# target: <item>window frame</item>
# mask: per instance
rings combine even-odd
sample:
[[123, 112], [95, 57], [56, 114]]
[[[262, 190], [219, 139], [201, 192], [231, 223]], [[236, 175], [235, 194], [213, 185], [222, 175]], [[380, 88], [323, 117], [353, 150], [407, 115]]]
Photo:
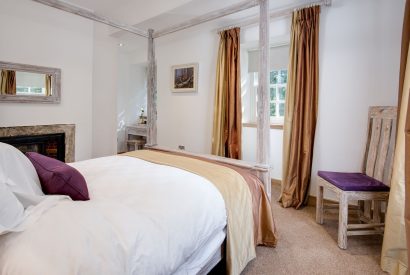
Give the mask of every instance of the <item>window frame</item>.
[[[251, 70], [253, 71], [247, 72], [247, 81], [244, 83], [248, 82], [246, 86], [247, 91], [242, 95], [248, 97], [247, 107], [250, 112], [246, 111], [246, 114], [242, 121], [242, 125], [245, 127], [256, 127], [257, 117], [257, 100], [258, 78], [258, 71]], [[284, 117], [272, 117], [270, 116], [269, 120], [271, 129], [283, 129], [284, 121]], [[290, 44], [288, 36], [286, 38], [271, 44], [269, 49], [286, 46], [289, 47]], [[287, 93], [287, 84], [289, 76], [288, 66], [279, 69], [275, 69], [278, 71], [285, 70], [287, 71], [287, 79], [286, 83], [280, 84], [278, 85], [284, 87]], [[278, 84], [270, 84], [270, 76], [271, 68], [269, 71], [268, 95], [269, 97], [269, 113], [271, 107], [270, 92], [270, 88], [274, 85]], [[277, 92], [277, 104], [278, 104], [276, 113], [279, 115], [279, 107], [281, 103], [286, 104], [286, 93], [284, 101], [279, 99], [279, 92]], [[248, 53], [252, 51], [258, 50], [258, 48], [247, 48]], [[272, 71], [276, 71], [273, 68]], [[245, 110], [245, 108], [242, 109]]]
[[[269, 81], [269, 93], [270, 103], [269, 107], [271, 108], [271, 104], [276, 104], [275, 112], [275, 116], [270, 116], [270, 123], [274, 125], [283, 125], [284, 121], [284, 116], [280, 116], [280, 104], [284, 104], [284, 108], [285, 108], [286, 100], [287, 84], [288, 76], [288, 72], [287, 68], [281, 68], [283, 69], [269, 71], [272, 73], [273, 71], [277, 71], [279, 76], [281, 71], [286, 71], [286, 82], [284, 83], [271, 83], [270, 78]], [[285, 97], [284, 99], [280, 99], [280, 90], [281, 88], [285, 88]], [[271, 99], [271, 91], [272, 87], [275, 91], [275, 99]]]

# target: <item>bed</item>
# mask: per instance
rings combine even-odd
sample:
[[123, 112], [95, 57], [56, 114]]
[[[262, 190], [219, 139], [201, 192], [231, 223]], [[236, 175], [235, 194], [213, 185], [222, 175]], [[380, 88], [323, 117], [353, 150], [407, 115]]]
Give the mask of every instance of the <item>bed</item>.
[[[40, 184], [24, 155], [11, 146], [0, 144], [1, 176], [0, 186], [7, 186], [7, 180], [13, 177], [9, 171], [20, 172], [11, 187], [17, 198], [24, 203], [25, 209], [20, 222], [0, 235], [0, 274], [177, 274], [207, 274], [222, 257], [226, 262], [228, 274], [239, 274], [250, 260], [255, 257], [255, 244], [274, 246], [276, 242], [271, 207], [266, 207], [267, 197], [258, 178], [249, 174], [246, 187], [241, 191], [222, 190], [227, 184], [218, 185], [209, 180], [221, 171], [232, 175], [225, 178], [245, 179], [237, 169], [226, 164], [210, 162], [200, 158], [184, 156], [173, 153], [147, 150], [71, 163], [86, 179], [90, 201], [73, 201], [65, 196], [45, 196], [40, 189]], [[193, 162], [212, 171], [213, 176], [201, 175], [199, 171], [191, 171]], [[20, 182], [26, 182], [28, 178], [33, 179], [38, 186], [20, 187]], [[239, 198], [235, 193], [249, 194]], [[178, 164], [166, 163], [171, 160]], [[22, 168], [27, 175], [22, 175]], [[247, 240], [253, 243], [246, 245]], [[233, 203], [233, 209], [228, 208]]]

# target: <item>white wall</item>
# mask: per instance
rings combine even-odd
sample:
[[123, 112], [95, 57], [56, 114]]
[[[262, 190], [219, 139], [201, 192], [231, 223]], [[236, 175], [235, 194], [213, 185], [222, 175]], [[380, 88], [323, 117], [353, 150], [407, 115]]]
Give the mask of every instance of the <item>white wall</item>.
[[[355, 171], [360, 169], [365, 141], [367, 114], [368, 107], [372, 105], [396, 105], [397, 98], [401, 27], [404, 0], [391, 1], [383, 0], [334, 0], [331, 7], [322, 9], [320, 22], [320, 51], [319, 116], [314, 153], [311, 189], [314, 193], [317, 170]], [[214, 26], [207, 24], [202, 26], [179, 32], [157, 40], [158, 80], [158, 144], [176, 148], [179, 144], [185, 145], [187, 150], [208, 153], [211, 147], [212, 121], [215, 78], [215, 62], [217, 54], [218, 40]], [[199, 62], [199, 93], [173, 94], [170, 90], [170, 66], [183, 63]], [[282, 136], [281, 131], [271, 129], [271, 153], [272, 177], [281, 179], [281, 150]], [[275, 20], [271, 25], [271, 43], [283, 41], [290, 31], [290, 18], [283, 20]], [[251, 128], [244, 128], [243, 148], [244, 158], [250, 160], [255, 158], [255, 130]], [[257, 45], [258, 33], [257, 27], [242, 31], [242, 42], [251, 47]]]
[[117, 151], [116, 125], [117, 107], [116, 102], [117, 98], [118, 68], [118, 40], [109, 35], [115, 30], [108, 26], [98, 23], [94, 23], [94, 32], [93, 37], [94, 41], [93, 54], [93, 72], [92, 76], [93, 84], [93, 90], [92, 97], [93, 101], [92, 110], [92, 157], [98, 157], [116, 154]]
[[[147, 115], [147, 63], [145, 62], [136, 64], [136, 63], [129, 62], [132, 60], [128, 54], [121, 54], [119, 67], [120, 77], [117, 101], [117, 137], [118, 141], [117, 146], [117, 151], [122, 152], [126, 150], [125, 137], [125, 126], [131, 124], [136, 124], [141, 113], [141, 108], [144, 108], [144, 115]], [[134, 55], [134, 51], [130, 54]]]
[[91, 158], [92, 132], [92, 77], [93, 55], [93, 25], [91, 21], [27, 0], [0, 0], [0, 60], [18, 63], [61, 68], [62, 74], [62, 92], [60, 104], [34, 104], [0, 103], [0, 126], [14, 126], [71, 123], [76, 124], [76, 143], [75, 150], [76, 160]]
[[[211, 153], [211, 144], [216, 65], [219, 37], [216, 31], [217, 25], [210, 23], [169, 35], [156, 40], [156, 54], [158, 65], [158, 143], [163, 146], [167, 146], [175, 149], [180, 145], [184, 145], [186, 150], [203, 153]], [[172, 93], [170, 87], [171, 65], [199, 62], [199, 90], [195, 93]], [[256, 129], [243, 128], [243, 141], [244, 159], [251, 160], [255, 159], [256, 142], [252, 132]], [[272, 143], [273, 141], [272, 152], [276, 156], [271, 165], [277, 167], [273, 176], [281, 178], [281, 167], [278, 163], [281, 158], [281, 131], [272, 130]], [[275, 20], [276, 24], [272, 23], [271, 34], [272, 41], [283, 42], [289, 34], [288, 20]], [[253, 48], [257, 46], [258, 29], [254, 27], [245, 29], [241, 33], [241, 42], [245, 43], [247, 48]], [[242, 51], [241, 62], [246, 62], [246, 57]], [[245, 101], [243, 106], [247, 107], [249, 102]], [[246, 71], [241, 74], [246, 77]], [[242, 77], [243, 82], [248, 81]]]
[[311, 195], [316, 193], [316, 178], [317, 170], [348, 171], [360, 171], [365, 148], [368, 107], [374, 105], [397, 105], [400, 48], [404, 1], [368, 0], [355, 1], [351, 0], [334, 0], [331, 7], [322, 11], [320, 21], [320, 50], [319, 59], [320, 63], [319, 96], [319, 115], [316, 134], [312, 174]]
[[[282, 179], [282, 154], [283, 134], [283, 130], [271, 129], [270, 132], [270, 157], [271, 179]], [[256, 128], [250, 127], [243, 127], [242, 139], [242, 151], [244, 160], [256, 162], [256, 134]]]
[[133, 35], [125, 34], [118, 38], [118, 42], [122, 44], [118, 49], [118, 64], [116, 69], [118, 70], [117, 97], [116, 101], [117, 107], [116, 120], [117, 152], [122, 152], [126, 150], [125, 137], [125, 126], [129, 124], [136, 124], [141, 113], [141, 108], [144, 108], [144, 114], [147, 115], [147, 53], [148, 43], [146, 38], [138, 37]]
[[[158, 87], [158, 144], [176, 149], [180, 145], [184, 145], [186, 150], [195, 152], [210, 153], [211, 149], [212, 122], [213, 116], [213, 104], [215, 89], [215, 82], [216, 60], [218, 44], [218, 36], [211, 25], [206, 24], [198, 28], [193, 28], [182, 32], [178, 32], [171, 35], [160, 38], [156, 41], [156, 48]], [[194, 93], [172, 93], [170, 87], [171, 66], [175, 65], [199, 62], [199, 72], [198, 91]]]
[[[242, 120], [245, 122], [256, 123], [256, 95], [250, 91], [249, 86], [250, 81], [249, 79], [248, 66], [258, 67], [258, 64], [248, 64], [248, 51], [254, 51], [258, 46], [259, 28], [255, 26], [256, 27], [244, 28], [241, 33], [241, 71], [242, 93], [242, 106], [244, 115]], [[270, 129], [270, 155], [269, 153], [271, 178], [280, 180], [282, 177], [282, 156], [283, 130], [279, 129]], [[270, 24], [270, 43], [272, 47], [289, 43], [290, 31], [290, 17], [272, 20]], [[242, 138], [242, 151], [244, 160], [256, 162], [256, 150], [257, 146], [256, 141], [257, 131], [255, 127], [243, 127]], [[276, 64], [281, 63], [280, 68], [284, 68], [283, 65], [288, 58], [283, 56], [274, 57], [273, 52], [278, 53], [278, 50], [271, 50], [270, 63], [271, 69], [275, 68]], [[250, 115], [249, 112], [255, 112], [254, 116]], [[280, 62], [277, 62], [279, 58]]]

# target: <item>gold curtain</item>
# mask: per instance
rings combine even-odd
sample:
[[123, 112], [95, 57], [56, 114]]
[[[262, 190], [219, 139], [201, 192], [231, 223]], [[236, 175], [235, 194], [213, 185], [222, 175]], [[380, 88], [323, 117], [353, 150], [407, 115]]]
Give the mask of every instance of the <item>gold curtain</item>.
[[319, 36], [319, 24], [320, 6], [316, 6], [292, 12], [292, 20], [289, 69], [288, 67], [289, 76], [287, 88], [284, 125], [282, 190], [280, 200], [283, 207], [301, 207], [307, 195], [310, 180], [314, 140], [317, 116], [318, 102], [318, 79], [319, 73], [318, 58]]
[[[383, 242], [381, 262], [381, 266], [383, 270], [391, 274], [407, 274], [408, 264], [406, 238], [406, 232], [404, 215], [405, 209], [405, 122], [408, 105], [410, 82], [410, 66], [407, 66], [405, 79], [403, 87], [401, 105], [398, 123], [396, 143], [389, 199], [386, 215], [384, 237]], [[406, 62], [410, 63], [410, 54]]]
[[0, 94], [15, 95], [16, 93], [16, 72], [11, 70], [1, 70], [0, 90]]
[[[405, 139], [404, 143], [405, 151], [405, 218], [406, 236], [407, 244], [407, 248], [410, 247], [410, 95], [407, 95], [407, 108], [406, 112], [405, 133]], [[406, 74], [407, 82], [407, 92], [410, 93], [409, 89], [408, 84], [410, 78], [409, 73], [410, 69], [408, 64], [409, 64], [410, 55], [409, 51], [410, 45], [410, 1], [406, 0], [405, 11], [402, 34], [402, 51], [400, 71], [399, 95], [399, 99], [401, 99], [400, 94], [404, 92], [403, 88], [404, 82], [404, 73]], [[410, 253], [407, 253], [407, 267], [410, 262]], [[405, 53], [407, 53], [407, 58], [405, 57]], [[407, 71], [405, 72], [404, 68], [407, 68]], [[405, 99], [404, 95], [403, 97], [404, 101]]]
[[213, 133], [212, 140], [212, 154], [237, 159], [241, 159], [241, 136], [242, 126], [241, 93], [240, 70], [240, 28], [234, 28], [220, 33], [220, 40], [217, 63], [216, 84], [216, 88], [214, 104]]
[[408, 270], [408, 247], [410, 240], [410, 234], [407, 235], [407, 244], [406, 241], [406, 230], [410, 233], [409, 222], [410, 215], [409, 211], [410, 201], [410, 190], [406, 187], [405, 174], [409, 169], [405, 162], [409, 162], [408, 155], [410, 151], [408, 145], [406, 148], [406, 137], [405, 132], [406, 116], [408, 116], [410, 80], [410, 54], [409, 50], [410, 36], [410, 2], [406, 1], [405, 11], [402, 34], [401, 59], [400, 65], [398, 107], [398, 122], [396, 142], [390, 193], [385, 222], [385, 231], [384, 235], [381, 259], [381, 268], [391, 274], [407, 274]]
[[45, 77], [45, 95], [47, 96], [51, 96], [52, 94], [52, 75], [48, 74], [46, 74]]

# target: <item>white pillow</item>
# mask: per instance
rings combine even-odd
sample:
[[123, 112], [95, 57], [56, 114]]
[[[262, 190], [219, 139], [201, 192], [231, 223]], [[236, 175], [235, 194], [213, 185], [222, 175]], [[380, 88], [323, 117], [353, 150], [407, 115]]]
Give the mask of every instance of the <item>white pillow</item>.
[[37, 195], [44, 195], [41, 189], [40, 181], [38, 177], [37, 173], [34, 167], [28, 158], [20, 151], [16, 148], [10, 145], [0, 142], [0, 182], [6, 183], [12, 192], [17, 192], [22, 194], [39, 196]]
[[6, 233], [11, 230], [18, 225], [24, 220], [24, 207], [12, 192], [6, 185], [4, 182], [0, 182], [0, 235]]

